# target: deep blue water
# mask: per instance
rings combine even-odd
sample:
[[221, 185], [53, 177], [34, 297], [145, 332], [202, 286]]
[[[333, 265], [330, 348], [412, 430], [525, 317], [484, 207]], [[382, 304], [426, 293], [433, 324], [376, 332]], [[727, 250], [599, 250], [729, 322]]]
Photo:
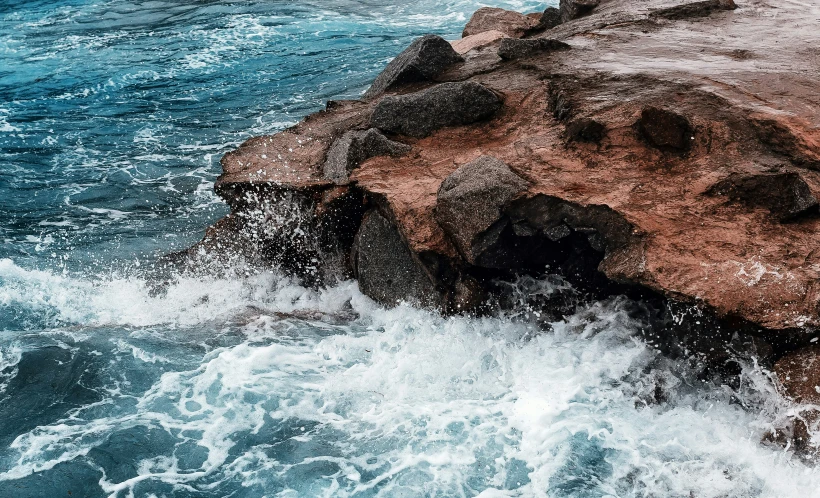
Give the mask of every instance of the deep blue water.
[[[514, 317], [476, 319], [443, 317], [405, 306], [385, 311], [360, 294], [354, 281], [320, 291], [304, 289], [275, 271], [243, 278], [178, 277], [162, 296], [153, 294], [139, 272], [154, 256], [189, 246], [228, 209], [211, 191], [221, 155], [251, 136], [280, 130], [333, 99], [356, 97], [394, 55], [418, 35], [431, 32], [455, 39], [478, 2], [468, 0], [280, 2], [276, 1], [40, 1], [0, 0], [0, 497], [334, 497], [510, 496], [589, 497], [806, 497], [820, 489], [820, 475], [783, 449], [762, 445], [759, 440], [794, 409], [776, 393], [764, 370], [746, 363], [740, 389], [702, 381], [684, 365], [670, 363], [634, 337], [640, 326], [620, 298], [588, 305], [546, 333]], [[492, 4], [526, 12], [544, 9], [544, 3], [512, 0]], [[658, 385], [672, 393], [663, 403], [651, 401]], [[522, 284], [522, 289], [556, 290], [546, 281]]]

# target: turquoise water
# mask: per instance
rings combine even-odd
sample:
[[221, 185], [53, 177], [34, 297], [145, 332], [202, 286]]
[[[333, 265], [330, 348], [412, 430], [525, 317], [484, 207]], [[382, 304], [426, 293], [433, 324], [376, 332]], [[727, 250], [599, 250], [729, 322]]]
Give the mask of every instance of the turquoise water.
[[[275, 271], [243, 277], [179, 277], [157, 296], [140, 273], [155, 256], [191, 245], [228, 208], [211, 192], [221, 155], [251, 136], [280, 130], [333, 99], [357, 97], [391, 58], [418, 35], [431, 32], [455, 39], [478, 3], [471, 1], [360, 2], [196, 1], [0, 1], [0, 330], [0, 497], [309, 497], [313, 496], [450, 497], [806, 497], [820, 489], [820, 475], [786, 450], [761, 444], [761, 438], [794, 410], [775, 390], [766, 372], [747, 360], [739, 387], [701, 379], [697, 370], [666, 360], [635, 337], [644, 325], [631, 302], [620, 298], [586, 305], [547, 332], [515, 315], [483, 319], [447, 318], [405, 306], [384, 310], [360, 294], [354, 281], [319, 291], [304, 288]], [[511, 1], [492, 4], [526, 12], [544, 9], [539, 2]], [[560, 292], [545, 280], [521, 288]]]

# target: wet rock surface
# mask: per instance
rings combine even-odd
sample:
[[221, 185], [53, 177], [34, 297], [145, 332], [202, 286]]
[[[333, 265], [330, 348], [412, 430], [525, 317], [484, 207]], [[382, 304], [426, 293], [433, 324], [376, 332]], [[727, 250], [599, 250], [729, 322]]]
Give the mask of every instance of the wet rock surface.
[[426, 35], [417, 39], [406, 49], [392, 60], [364, 94], [365, 99], [375, 98], [385, 91], [404, 84], [422, 81], [429, 81], [450, 66], [463, 60], [460, 55], [456, 53], [449, 42], [436, 35]]
[[483, 85], [473, 82], [461, 82], [457, 83], [443, 83], [423, 91], [404, 95], [384, 97], [374, 109], [371, 121], [371, 126], [387, 132], [417, 137], [426, 137], [436, 130], [445, 127], [466, 125], [489, 118], [499, 110], [502, 104], [501, 99], [493, 92]]

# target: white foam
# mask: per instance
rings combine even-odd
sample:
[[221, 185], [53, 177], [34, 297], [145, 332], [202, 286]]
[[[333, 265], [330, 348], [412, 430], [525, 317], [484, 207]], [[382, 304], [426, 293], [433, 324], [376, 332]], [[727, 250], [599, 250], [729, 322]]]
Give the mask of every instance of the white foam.
[[[320, 294], [290, 284], [272, 282], [270, 275], [242, 290], [223, 281], [229, 288], [211, 298], [223, 309], [239, 303], [265, 303], [275, 310], [314, 309], [335, 312], [348, 300], [362, 318], [350, 326], [340, 327], [279, 319], [268, 313], [251, 315], [243, 330], [247, 339], [239, 345], [213, 350], [195, 370], [167, 373], [142, 397], [131, 415], [85, 420], [80, 411], [71, 420], [39, 428], [19, 437], [11, 447], [19, 453], [17, 463], [0, 478], [18, 478], [86, 453], [110, 432], [136, 426], [159, 427], [191, 439], [208, 450], [207, 460], [197, 469], [181, 469], [174, 458], [153, 458], [140, 464], [140, 475], [124, 482], [102, 481], [106, 493], [131, 492], [139, 481], [154, 480], [192, 486], [203, 476], [218, 480], [239, 479], [247, 486], [277, 478], [316, 461], [335, 465], [340, 472], [324, 478], [324, 492], [334, 496], [354, 496], [379, 489], [378, 496], [421, 496], [432, 490], [456, 496], [471, 488], [485, 496], [558, 496], [561, 482], [574, 472], [594, 496], [669, 496], [800, 497], [820, 486], [820, 475], [785, 451], [762, 446], [760, 440], [787, 406], [759, 367], [745, 366], [745, 390], [731, 391], [721, 386], [701, 383], [686, 367], [663, 358], [634, 337], [636, 327], [619, 299], [591, 306], [545, 333], [528, 324], [501, 318], [445, 318], [404, 305], [385, 311], [347, 284]], [[312, 455], [297, 463], [281, 462], [263, 447], [253, 446], [233, 459], [229, 452], [247, 435], [261, 430], [269, 420], [298, 421], [304, 427], [292, 436], [292, 444], [325, 443], [339, 449], [341, 456]], [[178, 290], [170, 289], [165, 306], [175, 312], [155, 311], [186, 324], [215, 315], [188, 309], [203, 291], [182, 283]], [[144, 304], [118, 315], [119, 321], [147, 323], [142, 314], [151, 308]], [[669, 401], [647, 404], [659, 384], [668, 391]], [[107, 298], [125, 306], [135, 298], [127, 292]], [[743, 409], [731, 396], [739, 397], [751, 408]], [[195, 284], [216, 291], [207, 280]], [[572, 496], [588, 496], [580, 487]], [[377, 474], [364, 481], [363, 471]]]

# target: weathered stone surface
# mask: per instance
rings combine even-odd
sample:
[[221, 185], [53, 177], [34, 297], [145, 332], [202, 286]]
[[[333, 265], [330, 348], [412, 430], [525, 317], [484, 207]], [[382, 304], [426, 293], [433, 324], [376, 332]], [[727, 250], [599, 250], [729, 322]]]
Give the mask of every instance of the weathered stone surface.
[[374, 109], [371, 121], [372, 126], [384, 131], [417, 137], [424, 137], [443, 127], [466, 125], [491, 117], [499, 110], [502, 104], [501, 99], [493, 92], [479, 83], [471, 82], [462, 82], [458, 83], [443, 83], [426, 90], [412, 94], [384, 97]]
[[640, 118], [637, 123], [638, 130], [648, 142], [659, 149], [683, 151], [687, 150], [694, 139], [692, 127], [687, 118], [679, 114], [665, 109], [654, 107], [648, 107], [642, 110]]
[[436, 306], [441, 304], [440, 296], [427, 272], [404, 242], [395, 225], [376, 210], [372, 210], [366, 214], [357, 234], [352, 253], [354, 272], [362, 292], [380, 303], [391, 306], [403, 301], [426, 306]]
[[709, 16], [714, 12], [724, 10], [735, 10], [737, 7], [733, 0], [707, 0], [689, 3], [672, 7], [655, 10], [651, 12], [650, 16], [658, 18], [662, 18], [670, 20], [679, 20]]
[[512, 171], [506, 164], [491, 156], [482, 156], [456, 169], [442, 182], [437, 194], [436, 219], [451, 238], [469, 263], [476, 264], [481, 253], [496, 241], [498, 232], [488, 233], [489, 229], [501, 219], [503, 207], [528, 187], [527, 182]]
[[599, 5], [600, 0], [560, 0], [559, 7], [562, 22], [567, 22], [589, 14]]
[[487, 31], [494, 30], [499, 31], [511, 37], [519, 38], [538, 24], [538, 21], [520, 13], [497, 8], [487, 7], [482, 7], [473, 14], [463, 31], [462, 37], [466, 37]]
[[455, 51], [449, 42], [436, 35], [425, 35], [415, 40], [411, 45], [392, 60], [364, 94], [364, 99], [371, 99], [399, 85], [422, 81], [429, 81], [450, 66], [464, 60]]
[[462, 55], [474, 50], [488, 46], [498, 42], [503, 39], [509, 36], [499, 30], [491, 30], [489, 31], [484, 31], [480, 33], [468, 36], [451, 42], [453, 47], [456, 52]]
[[781, 221], [788, 221], [812, 211], [816, 211], [818, 207], [818, 202], [812, 192], [811, 188], [798, 173], [789, 173], [741, 175], [733, 174], [717, 183], [707, 191], [712, 195], [723, 195], [734, 201], [738, 201], [752, 207], [762, 207], [767, 209]]
[[374, 128], [363, 131], [351, 131], [347, 132], [333, 143], [328, 152], [324, 167], [324, 177], [338, 184], [346, 183], [351, 172], [367, 159], [382, 155], [397, 157], [410, 151], [411, 146], [390, 140], [385, 137]]
[[501, 41], [498, 51], [498, 56], [505, 60], [517, 59], [533, 55], [562, 50], [567, 50], [571, 47], [563, 42], [557, 40], [544, 38], [528, 39], [517, 39], [509, 38]]

